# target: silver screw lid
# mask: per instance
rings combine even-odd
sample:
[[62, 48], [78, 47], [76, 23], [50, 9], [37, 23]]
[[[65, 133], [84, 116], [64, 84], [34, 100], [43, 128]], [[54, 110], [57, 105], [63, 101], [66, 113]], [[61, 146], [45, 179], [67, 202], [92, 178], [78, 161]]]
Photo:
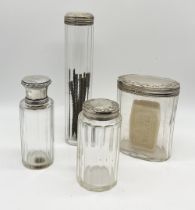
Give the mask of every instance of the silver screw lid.
[[25, 87], [26, 91], [26, 101], [30, 103], [31, 101], [36, 100], [40, 100], [47, 101], [47, 90], [48, 86], [51, 84], [51, 79], [49, 77], [41, 75], [29, 75], [31, 76], [27, 76], [22, 79], [21, 84]]
[[147, 75], [142, 75], [131, 74], [127, 75], [123, 75], [118, 77], [118, 88], [123, 91], [133, 93], [133, 94], [150, 96], [159, 97], [170, 97], [179, 95], [180, 89], [180, 84], [176, 81], [168, 78], [158, 77]]
[[94, 21], [94, 17], [91, 13], [79, 12], [70, 12], [66, 14], [64, 18], [64, 23], [68, 25], [82, 26], [87, 25], [93, 25]]
[[51, 79], [49, 77], [41, 75], [29, 75], [31, 76], [27, 76], [22, 79], [21, 83], [24, 87], [39, 88], [47, 87], [50, 83], [51, 85]]
[[92, 99], [84, 102], [83, 107], [83, 113], [87, 118], [95, 120], [104, 121], [110, 120], [118, 117], [119, 115], [119, 106], [117, 102], [107, 99], [101, 98], [97, 98], [99, 99]]

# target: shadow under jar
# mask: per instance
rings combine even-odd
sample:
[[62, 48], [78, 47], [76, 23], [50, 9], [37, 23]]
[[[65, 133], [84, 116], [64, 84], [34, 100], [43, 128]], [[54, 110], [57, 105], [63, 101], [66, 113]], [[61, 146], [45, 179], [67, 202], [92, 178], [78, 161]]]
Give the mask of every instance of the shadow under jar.
[[119, 113], [119, 107], [117, 103], [113, 101], [106, 99], [92, 99], [85, 102], [83, 106], [83, 111], [79, 114], [78, 123], [78, 135], [77, 158], [77, 179], [81, 186], [82, 186], [88, 190], [95, 191], [103, 191], [111, 189], [117, 182], [118, 169], [119, 147], [120, 130], [121, 122], [121, 117]]
[[22, 83], [26, 90], [26, 97], [20, 103], [20, 122], [21, 140], [21, 144], [22, 162], [27, 168], [36, 169], [46, 168], [53, 163], [54, 156], [53, 145], [54, 138], [53, 115], [53, 109], [54, 103], [52, 99], [47, 96], [47, 89], [51, 81], [48, 77], [37, 75], [29, 76], [23, 78]]
[[120, 111], [122, 116], [121, 135], [120, 149], [122, 153], [135, 157], [151, 161], [164, 161], [170, 158], [171, 154], [173, 134], [176, 110], [177, 109], [178, 97], [180, 90], [180, 84], [172, 79], [158, 77], [129, 74], [118, 77], [118, 100], [120, 107]]
[[67, 143], [73, 145], [77, 145], [77, 126], [78, 116], [82, 108], [83, 103], [91, 97], [92, 72], [93, 54], [93, 30], [94, 18], [92, 14], [88, 13], [75, 12], [71, 12], [66, 14], [64, 19], [65, 27], [65, 90], [65, 138]]

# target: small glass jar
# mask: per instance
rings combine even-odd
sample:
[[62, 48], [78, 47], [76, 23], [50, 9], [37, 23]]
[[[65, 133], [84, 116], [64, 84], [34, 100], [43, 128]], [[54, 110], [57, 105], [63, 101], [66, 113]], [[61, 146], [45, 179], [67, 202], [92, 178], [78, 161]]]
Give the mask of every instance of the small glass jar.
[[164, 161], [170, 158], [171, 153], [174, 125], [180, 87], [179, 83], [171, 79], [151, 76], [145, 76], [129, 74], [118, 77], [118, 100], [122, 117], [121, 136], [120, 151], [131, 156], [151, 161]]
[[86, 101], [83, 105], [83, 111], [79, 114], [78, 123], [78, 136], [77, 159], [77, 179], [81, 186], [82, 186], [88, 190], [95, 191], [102, 191], [110, 189], [117, 183], [119, 148], [120, 129], [121, 123], [121, 117], [119, 113], [119, 107], [117, 103], [113, 101], [106, 99], [93, 99]]
[[93, 58], [93, 31], [94, 17], [91, 13], [71, 12], [66, 14], [64, 18], [65, 30], [65, 93], [65, 138], [67, 143], [73, 145], [77, 145], [77, 128], [78, 116], [82, 108], [83, 102], [91, 97], [92, 76]]
[[28, 76], [23, 78], [21, 83], [25, 87], [26, 91], [26, 97], [20, 103], [20, 121], [21, 141], [21, 145], [22, 161], [24, 166], [31, 169], [39, 169], [47, 167], [53, 163], [54, 155], [53, 147], [54, 137], [53, 114], [53, 109], [54, 103], [52, 99], [47, 96], [47, 89], [51, 82], [51, 81], [48, 77], [36, 75]]

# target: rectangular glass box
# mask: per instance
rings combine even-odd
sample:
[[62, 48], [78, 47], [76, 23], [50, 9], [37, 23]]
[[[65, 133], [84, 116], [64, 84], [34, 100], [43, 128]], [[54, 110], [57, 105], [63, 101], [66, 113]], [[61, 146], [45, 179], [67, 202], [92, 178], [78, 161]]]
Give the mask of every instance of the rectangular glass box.
[[175, 117], [177, 106], [180, 87], [179, 83], [170, 79], [158, 77], [137, 75], [130, 74], [121, 76], [118, 79], [118, 100], [122, 117], [121, 136], [120, 148], [121, 152], [134, 157], [152, 161], [163, 161], [169, 159], [171, 152]]

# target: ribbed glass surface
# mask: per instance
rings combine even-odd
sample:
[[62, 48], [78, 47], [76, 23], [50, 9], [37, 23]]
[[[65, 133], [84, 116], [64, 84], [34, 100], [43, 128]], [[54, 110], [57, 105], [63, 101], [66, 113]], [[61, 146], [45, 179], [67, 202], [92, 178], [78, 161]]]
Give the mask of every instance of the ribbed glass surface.
[[92, 74], [93, 54], [93, 25], [85, 25], [81, 26], [75, 25], [69, 25], [65, 24], [65, 134], [66, 142], [72, 145], [77, 145], [77, 122], [78, 116], [82, 108], [83, 102], [91, 97]]
[[108, 190], [115, 185], [117, 181], [118, 167], [119, 146], [120, 126], [120, 117], [113, 120], [107, 121], [98, 121], [90, 120], [85, 117], [81, 112], [79, 116], [78, 127], [78, 139], [77, 162], [77, 179], [81, 185], [89, 190], [98, 191]]
[[49, 99], [48, 103], [45, 104], [38, 107], [35, 107], [31, 105], [27, 105], [23, 99], [20, 104], [21, 136], [21, 143], [22, 161], [25, 166], [32, 169], [37, 169], [44, 168], [52, 164], [54, 156], [53, 151], [54, 132], [53, 123], [53, 100]]
[[152, 161], [163, 161], [169, 159], [171, 155], [171, 151], [172, 145], [175, 117], [177, 106], [178, 100], [178, 96], [168, 97], [163, 97], [141, 96], [118, 90], [118, 100], [120, 107], [120, 111], [122, 116], [121, 135], [121, 139], [120, 148], [121, 152], [131, 156]]

